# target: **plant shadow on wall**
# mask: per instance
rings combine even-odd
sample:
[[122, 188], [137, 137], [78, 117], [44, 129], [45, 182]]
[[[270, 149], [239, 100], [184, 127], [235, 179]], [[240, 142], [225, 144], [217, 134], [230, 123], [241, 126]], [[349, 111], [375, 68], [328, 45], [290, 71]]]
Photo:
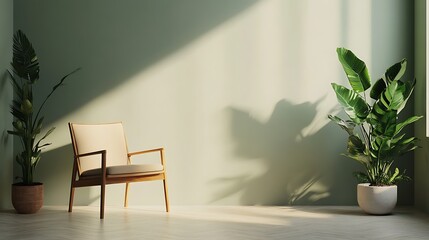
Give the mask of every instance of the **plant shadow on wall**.
[[235, 145], [233, 154], [237, 160], [264, 166], [264, 170], [262, 174], [245, 173], [239, 176], [229, 176], [217, 179], [211, 183], [223, 189], [216, 193], [213, 201], [218, 201], [238, 193], [241, 194], [240, 203], [246, 205], [277, 205], [298, 204], [302, 205], [315, 203], [324, 204], [351, 204], [355, 201], [353, 196], [355, 189], [341, 183], [354, 181], [345, 171], [334, 171], [341, 168], [351, 169], [354, 165], [342, 160], [335, 152], [338, 147], [329, 140], [335, 137], [331, 135], [332, 130], [330, 126], [324, 126], [311, 135], [303, 133], [303, 129], [309, 126], [315, 119], [317, 111], [317, 103], [311, 103], [293, 104], [286, 100], [282, 100], [277, 103], [269, 120], [264, 123], [252, 117], [248, 112], [232, 107], [228, 109], [231, 119], [231, 134]]

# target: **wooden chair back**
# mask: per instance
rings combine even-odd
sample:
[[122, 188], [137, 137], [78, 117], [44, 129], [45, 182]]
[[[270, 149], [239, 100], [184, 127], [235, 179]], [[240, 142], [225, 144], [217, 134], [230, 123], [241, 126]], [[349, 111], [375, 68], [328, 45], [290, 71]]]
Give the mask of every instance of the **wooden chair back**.
[[[107, 150], [106, 159], [106, 167], [110, 166], [125, 165], [129, 163], [128, 150], [122, 123], [118, 122], [119, 123], [97, 124], [81, 124], [71, 123], [70, 127], [72, 143], [75, 156], [85, 153], [103, 150]], [[95, 155], [80, 157], [78, 159], [78, 170], [79, 174], [92, 169], [101, 168], [100, 161], [100, 157]]]

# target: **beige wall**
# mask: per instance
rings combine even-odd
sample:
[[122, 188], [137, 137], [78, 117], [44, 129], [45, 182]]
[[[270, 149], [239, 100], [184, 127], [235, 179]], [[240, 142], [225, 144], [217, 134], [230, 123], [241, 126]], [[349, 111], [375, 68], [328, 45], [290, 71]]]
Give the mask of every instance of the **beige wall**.
[[12, 91], [6, 71], [12, 58], [12, 46], [13, 24], [13, 0], [4, 0], [0, 2], [0, 79], [0, 138], [0, 209], [7, 209], [11, 207], [10, 196], [10, 186], [12, 182], [13, 174], [13, 152], [12, 137], [8, 135], [6, 131], [11, 128], [11, 124], [12, 118], [9, 112], [9, 105], [12, 98]]
[[416, 65], [415, 70], [416, 78], [420, 80], [417, 84], [415, 92], [415, 110], [416, 114], [425, 116], [424, 121], [420, 121], [415, 127], [416, 134], [421, 140], [420, 146], [423, 147], [416, 151], [415, 156], [415, 203], [417, 207], [429, 213], [429, 177], [428, 173], [429, 169], [429, 143], [426, 134], [427, 121], [426, 104], [427, 92], [426, 87], [427, 81], [426, 70], [427, 72], [426, 63], [426, 1], [422, 0], [417, 0], [415, 4], [415, 59]]
[[[82, 1], [41, 0], [37, 1], [15, 1], [15, 27], [24, 30], [33, 42], [41, 62], [41, 76], [40, 91], [46, 93], [59, 77], [76, 67], [83, 67], [56, 95], [46, 108], [47, 127], [56, 125], [57, 129], [49, 139], [54, 143], [45, 153], [38, 170], [38, 179], [46, 184], [46, 204], [67, 204], [72, 158], [67, 122], [100, 122], [123, 121], [131, 150], [165, 146], [172, 205], [199, 204], [333, 204], [344, 205], [355, 204], [355, 181], [351, 173], [360, 168], [358, 164], [339, 155], [345, 148], [346, 135], [327, 120], [327, 114], [338, 112], [335, 96], [330, 87], [331, 82], [346, 84], [346, 79], [336, 58], [335, 48], [339, 46], [350, 48], [366, 61], [374, 78], [381, 76], [387, 67], [404, 57], [409, 58], [413, 69], [413, 2], [405, 0], [385, 1], [299, 0], [235, 1], [226, 0], [200, 1], [195, 0], [171, 1]], [[132, 189], [130, 204], [162, 204], [161, 182], [135, 184]], [[88, 188], [76, 192], [77, 204], [98, 204], [99, 188]], [[124, 186], [110, 186], [107, 191], [107, 205], [120, 205]], [[413, 204], [413, 183], [400, 187], [400, 204]], [[412, 172], [412, 158], [404, 164]]]

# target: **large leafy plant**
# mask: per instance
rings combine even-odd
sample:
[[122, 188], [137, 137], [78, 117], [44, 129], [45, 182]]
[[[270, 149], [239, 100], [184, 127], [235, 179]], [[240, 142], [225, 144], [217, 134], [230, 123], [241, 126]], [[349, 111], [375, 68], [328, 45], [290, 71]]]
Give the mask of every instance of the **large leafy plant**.
[[40, 114], [47, 101], [52, 95], [63, 83], [68, 76], [78, 70], [77, 69], [61, 78], [61, 80], [55, 85], [39, 107], [35, 110], [33, 99], [33, 86], [39, 81], [39, 62], [36, 53], [27, 37], [22, 31], [18, 30], [15, 34], [13, 40], [13, 59], [11, 63], [13, 73], [8, 70], [14, 90], [15, 97], [11, 105], [11, 112], [14, 117], [13, 126], [14, 131], [8, 131], [9, 134], [16, 135], [19, 139], [22, 146], [22, 152], [16, 155], [16, 162], [20, 165], [22, 172], [22, 184], [26, 185], [30, 185], [34, 184], [33, 179], [35, 169], [41, 157], [41, 149], [51, 144], [42, 141], [55, 130], [54, 126], [40, 137], [38, 137], [42, 130], [44, 118]]
[[383, 77], [379, 79], [372, 85], [366, 64], [351, 51], [344, 48], [337, 48], [338, 58], [347, 76], [351, 89], [335, 83], [331, 84], [336, 94], [338, 101], [343, 108], [349, 119], [344, 120], [337, 116], [328, 115], [330, 119], [336, 123], [348, 133], [347, 151], [344, 155], [363, 164], [365, 171], [354, 173], [360, 182], [367, 182], [374, 186], [392, 185], [401, 180], [406, 180], [410, 179], [405, 174], [405, 170], [401, 172], [398, 168], [393, 169], [392, 165], [398, 157], [417, 148], [415, 137], [406, 137], [402, 131], [406, 126], [419, 120], [423, 116], [412, 116], [400, 122], [397, 116], [405, 106], [414, 89], [415, 81], [400, 81], [406, 70], [407, 60], [404, 59], [388, 68]]

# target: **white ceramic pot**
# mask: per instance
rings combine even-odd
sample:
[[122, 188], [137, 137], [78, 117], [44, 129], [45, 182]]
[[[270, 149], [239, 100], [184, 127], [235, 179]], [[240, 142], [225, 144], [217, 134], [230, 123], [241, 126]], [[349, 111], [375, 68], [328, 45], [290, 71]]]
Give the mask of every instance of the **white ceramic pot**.
[[368, 183], [362, 183], [357, 185], [357, 198], [359, 206], [367, 213], [372, 214], [379, 215], [390, 214], [394, 208], [396, 204], [397, 200], [397, 185], [387, 186], [372, 186]]

